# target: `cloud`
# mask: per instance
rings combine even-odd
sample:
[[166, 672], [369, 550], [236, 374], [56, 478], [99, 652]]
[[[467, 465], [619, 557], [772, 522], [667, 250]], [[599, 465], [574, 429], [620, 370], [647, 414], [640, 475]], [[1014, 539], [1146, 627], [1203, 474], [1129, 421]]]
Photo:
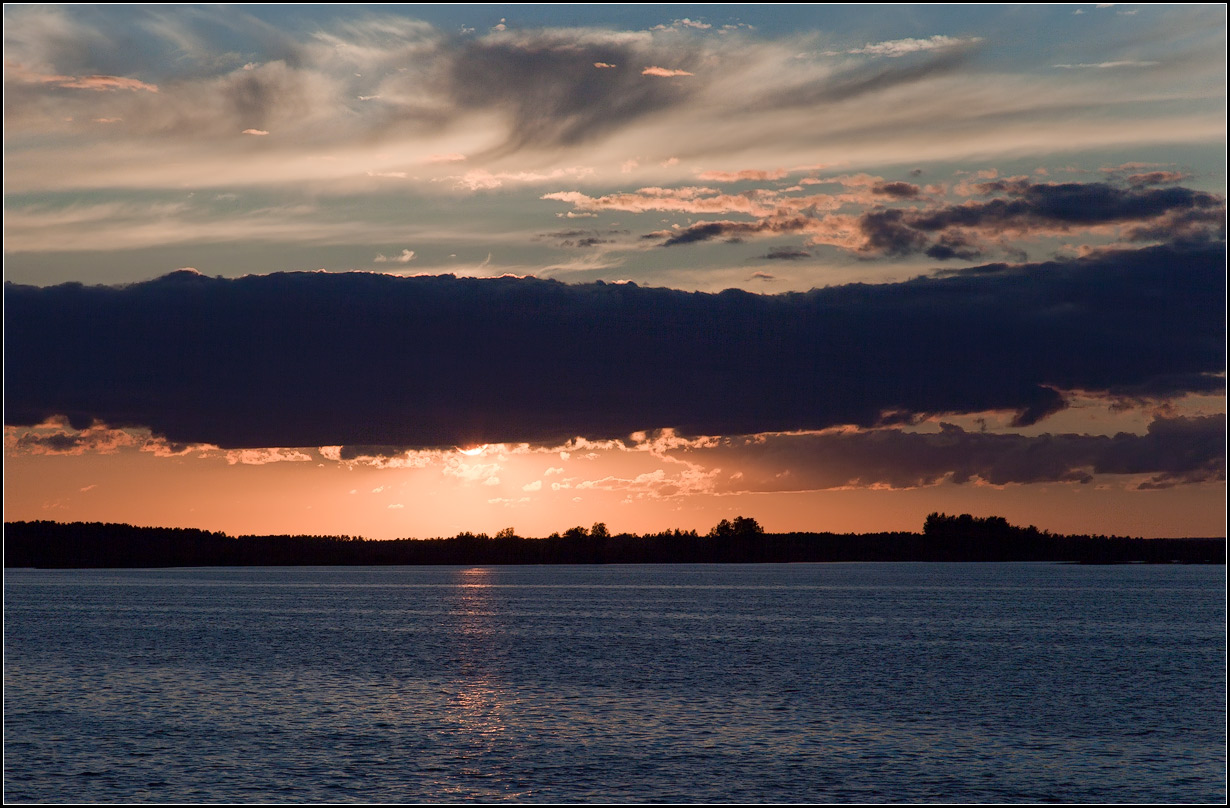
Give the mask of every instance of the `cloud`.
[[5, 64], [5, 80], [21, 84], [46, 85], [68, 89], [83, 89], [103, 92], [119, 90], [139, 91], [159, 93], [159, 86], [128, 77], [104, 75], [70, 76], [38, 73], [27, 69], [18, 62], [12, 62], [6, 59]]
[[674, 20], [671, 25], [661, 25], [654, 26], [654, 30], [670, 30], [678, 28], [691, 28], [705, 30], [712, 28], [712, 25], [701, 21], [694, 21], [688, 18]]
[[1130, 174], [1127, 178], [1127, 182], [1134, 187], [1169, 184], [1183, 181], [1192, 178], [1190, 174], [1178, 171], [1150, 171], [1150, 172]]
[[870, 211], [860, 216], [860, 227], [867, 240], [864, 251], [891, 254], [925, 253], [939, 260], [952, 257], [973, 258], [982, 252], [973, 237], [1010, 232], [1021, 234], [1051, 234], [1106, 225], [1154, 225], [1149, 231], [1137, 230], [1133, 240], [1193, 237], [1198, 231], [1210, 237], [1224, 217], [1224, 200], [1216, 195], [1184, 188], [1150, 189], [1141, 187], [1121, 188], [1105, 183], [1036, 184], [1015, 178], [981, 183], [978, 187], [985, 194], [1000, 192], [1007, 197], [928, 209], [886, 209]]
[[1120, 60], [1122, 61], [1110, 61], [1098, 63], [1066, 64], [1056, 64], [1052, 67], [1063, 69], [1106, 69], [1129, 68], [1140, 68], [1157, 66], [1160, 62], [1148, 61]]
[[[844, 52], [850, 54], [859, 54], [897, 58], [915, 53], [971, 46], [983, 41], [980, 37], [962, 38], [937, 35], [925, 39], [909, 38], [867, 44], [860, 48], [850, 49]], [[825, 55], [835, 55], [839, 52], [829, 51]]]
[[[921, 207], [876, 207], [855, 217], [848, 214], [825, 215], [824, 211], [859, 195], [803, 199], [768, 195], [735, 197], [742, 200], [737, 206], [726, 198], [697, 195], [669, 203], [696, 212], [705, 205], [762, 216], [753, 222], [726, 220], [694, 223], [685, 228], [648, 234], [643, 239], [661, 238], [663, 247], [713, 240], [771, 236], [791, 233], [808, 234], [813, 244], [827, 244], [869, 256], [924, 254], [939, 261], [954, 258], [974, 260], [988, 251], [1004, 249], [1004, 235], [1037, 236], [1122, 227], [1128, 241], [1214, 239], [1224, 233], [1225, 199], [1213, 194], [1181, 187], [1152, 189], [1144, 182], [1125, 188], [1107, 183], [1036, 184], [1017, 177], [964, 184], [964, 193], [1000, 197], [957, 204], [927, 204]], [[888, 183], [867, 176], [862, 182], [874, 193], [899, 201], [914, 201], [922, 191], [909, 183]], [[573, 193], [544, 197], [595, 207], [633, 204], [617, 195], [594, 200]], [[636, 200], [646, 207], [653, 204], [641, 191]], [[859, 177], [826, 180], [854, 184]]]
[[[1193, 49], [1180, 70], [1053, 70], [1049, 76], [971, 64], [974, 38], [938, 36], [852, 44], [857, 58], [798, 58], [800, 52], [815, 52], [814, 36], [804, 31], [774, 37], [737, 32], [719, 36], [680, 23], [668, 31], [620, 31], [594, 27], [502, 31], [471, 37], [381, 10], [360, 19], [341, 11], [308, 28], [277, 27], [238, 7], [6, 6], [6, 145], [10, 150], [6, 191], [57, 188], [164, 188], [243, 185], [308, 185], [329, 193], [349, 193], [376, 154], [396, 154], [403, 165], [432, 165], [428, 155], [455, 150], [490, 172], [530, 170], [542, 173], [595, 156], [576, 152], [593, 146], [606, 164], [639, 154], [648, 174], [657, 168], [669, 143], [695, 165], [814, 162], [817, 145], [862, 165], [962, 159], [967, 154], [1044, 154], [1060, 142], [1073, 149], [1178, 141], [1217, 144], [1224, 140], [1224, 110], [1203, 102], [1216, 81], [1225, 43], [1211, 9], [1175, 24]], [[273, 132], [287, 148], [268, 153], [230, 135], [247, 130]], [[641, 73], [647, 66], [695, 76], [657, 81]], [[122, 126], [100, 127], [89, 123], [99, 118], [123, 118]], [[1112, 60], [1093, 50], [1090, 65]]]
[[787, 176], [788, 171], [781, 169], [771, 171], [761, 170], [744, 170], [735, 172], [713, 171], [705, 171], [700, 173], [697, 178], [703, 181], [723, 182], [758, 181], [776, 180]]
[[617, 229], [599, 230], [587, 230], [575, 229], [542, 234], [535, 240], [548, 240], [555, 241], [558, 246], [566, 248], [588, 248], [606, 244], [615, 243], [619, 237], [627, 236], [630, 231]]
[[160, 91], [157, 86], [131, 78], [112, 76], [95, 75], [61, 81], [56, 84], [61, 87], [102, 91], [118, 90], [141, 91], [156, 93]]
[[879, 182], [872, 186], [871, 191], [875, 194], [896, 199], [916, 199], [921, 196], [921, 190], [919, 186], [904, 182]]
[[769, 216], [786, 201], [771, 193], [754, 192], [737, 194], [724, 194], [712, 188], [686, 186], [677, 188], [646, 187], [633, 192], [611, 194], [599, 197], [592, 197], [577, 191], [554, 192], [543, 195], [540, 199], [570, 203], [579, 211], [613, 210], [633, 212], [660, 211], [691, 213], [743, 213], [759, 216]]
[[716, 493], [818, 490], [881, 487], [900, 489], [934, 485], [947, 480], [960, 485], [976, 481], [996, 485], [1062, 482], [1090, 483], [1096, 475], [1152, 475], [1140, 488], [1155, 488], [1225, 479], [1226, 417], [1220, 415], [1188, 418], [1156, 418], [1144, 435], [1121, 433], [1115, 435], [1045, 434], [1033, 436], [968, 431], [946, 423], [938, 433], [911, 432], [895, 429], [724, 438], [697, 449], [686, 447], [671, 450], [669, 455], [701, 467], [740, 468], [739, 478], [715, 477]]
[[261, 465], [278, 462], [305, 462], [313, 460], [311, 456], [301, 451], [276, 448], [265, 448], [261, 449], [244, 449], [225, 452], [225, 458], [228, 464]]
[[[202, 456], [219, 456], [218, 447], [206, 444], [189, 444], [171, 443], [158, 436], [151, 435], [148, 429], [118, 429], [96, 422], [75, 430], [65, 418], [53, 417], [33, 426], [25, 428], [5, 426], [5, 452], [11, 454], [40, 455], [61, 455], [110, 454], [127, 450], [137, 450], [161, 457], [174, 457], [192, 453]], [[279, 449], [265, 450], [253, 450], [252, 458], [260, 454], [290, 460], [297, 452], [286, 453]], [[243, 462], [230, 458], [243, 456], [239, 453], [222, 453], [230, 463]]]
[[414, 259], [416, 255], [415, 251], [407, 249], [403, 249], [400, 255], [390, 257], [379, 253], [373, 260], [374, 263], [399, 263], [404, 264], [408, 263]]
[[[503, 112], [508, 122], [507, 138], [486, 153], [493, 158], [528, 147], [569, 146], [602, 137], [648, 115], [679, 105], [691, 91], [679, 82], [645, 82], [637, 70], [625, 67], [657, 54], [667, 55], [667, 48], [647, 40], [607, 33], [557, 31], [495, 36], [467, 42], [445, 57], [449, 63], [447, 90], [451, 105], [462, 110]], [[690, 62], [689, 46], [676, 44], [675, 61]], [[611, 67], [594, 69], [600, 63]]]
[[765, 255], [760, 258], [771, 260], [784, 260], [788, 261], [803, 260], [812, 257], [810, 253], [804, 250], [793, 249], [786, 247], [780, 247], [772, 249]]
[[440, 181], [453, 181], [458, 188], [467, 188], [472, 191], [499, 188], [506, 182], [536, 183], [568, 177], [582, 177], [595, 173], [592, 168], [581, 166], [559, 168], [546, 172], [527, 171], [507, 172], [493, 172], [483, 169], [472, 170], [463, 175], [439, 178]]
[[655, 66], [651, 66], [641, 70], [641, 75], [659, 77], [669, 77], [694, 76], [694, 73], [679, 69], [671, 69]]
[[377, 273], [292, 273], [224, 279], [183, 272], [123, 287], [5, 286], [5, 417], [14, 425], [36, 424], [59, 413], [76, 425], [145, 426], [172, 442], [239, 448], [353, 445], [448, 447], [514, 441], [556, 444], [571, 437], [614, 438], [640, 430], [674, 426], [683, 434], [739, 434], [887, 423], [921, 414], [1014, 411], [1017, 424], [1031, 424], [1064, 407], [1064, 391], [1127, 392], [1163, 397], [1224, 388], [1225, 326], [1219, 301], [1225, 299], [1225, 245], [1195, 243], [1103, 252], [1086, 258], [1018, 266], [992, 265], [894, 284], [838, 286], [787, 295], [699, 294], [625, 284], [567, 284], [529, 278], [396, 277]]
[[270, 134], [269, 131], [249, 128], [242, 131], [242, 134], [257, 136], [266, 136]]
[[148, 437], [130, 431], [110, 428], [102, 424], [92, 424], [80, 430], [70, 429], [67, 424], [60, 425], [54, 419], [38, 428], [22, 430], [6, 426], [5, 439], [5, 453], [14, 453], [40, 455], [80, 455], [90, 453], [112, 454], [123, 449], [141, 446]]

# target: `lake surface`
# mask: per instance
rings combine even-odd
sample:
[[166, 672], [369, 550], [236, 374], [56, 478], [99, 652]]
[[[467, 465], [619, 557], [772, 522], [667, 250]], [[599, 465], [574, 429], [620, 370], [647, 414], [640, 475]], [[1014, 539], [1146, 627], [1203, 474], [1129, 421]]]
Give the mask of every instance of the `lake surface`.
[[1224, 567], [886, 563], [872, 564], [315, 568], [5, 571], [4, 796], [8, 802], [435, 802], [439, 801], [792, 802], [921, 801], [964, 802], [1222, 802], [1226, 796], [1226, 583]]

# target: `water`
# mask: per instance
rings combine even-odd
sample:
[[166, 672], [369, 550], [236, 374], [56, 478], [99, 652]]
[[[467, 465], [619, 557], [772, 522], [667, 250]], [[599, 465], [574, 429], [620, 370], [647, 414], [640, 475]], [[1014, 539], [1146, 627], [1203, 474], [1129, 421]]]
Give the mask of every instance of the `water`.
[[10, 802], [344, 802], [487, 801], [848, 802], [865, 801], [1022, 802], [1222, 802], [1226, 796], [1226, 593], [1224, 567], [1091, 567], [1037, 564], [802, 564], [577, 567], [259, 568], [5, 572], [4, 798]]

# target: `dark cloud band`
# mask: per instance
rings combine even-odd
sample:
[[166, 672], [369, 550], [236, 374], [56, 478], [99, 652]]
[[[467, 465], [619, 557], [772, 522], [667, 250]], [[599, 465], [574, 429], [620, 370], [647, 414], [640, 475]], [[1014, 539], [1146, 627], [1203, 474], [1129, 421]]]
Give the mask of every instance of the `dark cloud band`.
[[715, 295], [615, 284], [570, 285], [535, 279], [402, 278], [370, 273], [290, 273], [225, 280], [184, 272], [125, 287], [5, 286], [6, 423], [28, 425], [61, 413], [80, 426], [97, 419], [114, 426], [146, 426], [173, 442], [210, 442], [227, 448], [350, 444], [420, 446], [623, 436], [635, 430], [673, 427], [685, 434], [738, 434], [886, 423], [920, 414], [1014, 410], [1024, 425], [1063, 407], [1061, 391], [1075, 389], [1165, 397], [1220, 386], [1225, 365], [1225, 251], [1221, 244], [1122, 251], [1083, 260], [1018, 266], [992, 265], [899, 284], [843, 286], [783, 295], [757, 295], [731, 290]]
[[1225, 480], [1226, 416], [1189, 417], [1154, 419], [1145, 435], [1122, 433], [1115, 435], [1045, 434], [1036, 436], [971, 432], [946, 424], [939, 433], [919, 433], [890, 429], [870, 431], [726, 438], [714, 446], [676, 452], [677, 456], [712, 466], [737, 467], [742, 472], [736, 479], [723, 478], [721, 485], [729, 491], [823, 490], [844, 487], [885, 486], [903, 488], [932, 485], [946, 479], [958, 484], [979, 480], [996, 485], [1053, 482], [1090, 482], [1099, 474], [1151, 474], [1139, 487], [1158, 489], [1186, 483]]

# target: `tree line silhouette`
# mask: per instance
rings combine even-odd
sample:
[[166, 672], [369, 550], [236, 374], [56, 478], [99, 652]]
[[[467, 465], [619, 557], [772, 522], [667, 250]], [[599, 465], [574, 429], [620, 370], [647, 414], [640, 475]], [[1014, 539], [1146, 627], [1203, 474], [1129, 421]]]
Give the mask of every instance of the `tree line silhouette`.
[[507, 527], [493, 536], [464, 532], [450, 538], [374, 540], [348, 536], [278, 535], [232, 535], [196, 529], [145, 527], [111, 523], [10, 522], [4, 525], [4, 567], [98, 568], [204, 566], [577, 564], [890, 561], [1040, 561], [1093, 563], [1225, 563], [1225, 538], [1147, 539], [1098, 535], [1064, 535], [1010, 525], [1004, 518], [932, 513], [926, 519], [921, 533], [901, 532], [850, 534], [799, 532], [767, 534], [755, 519], [743, 516], [721, 521], [706, 534], [678, 530], [641, 534], [611, 534], [604, 523], [576, 527], [541, 538], [526, 538]]

